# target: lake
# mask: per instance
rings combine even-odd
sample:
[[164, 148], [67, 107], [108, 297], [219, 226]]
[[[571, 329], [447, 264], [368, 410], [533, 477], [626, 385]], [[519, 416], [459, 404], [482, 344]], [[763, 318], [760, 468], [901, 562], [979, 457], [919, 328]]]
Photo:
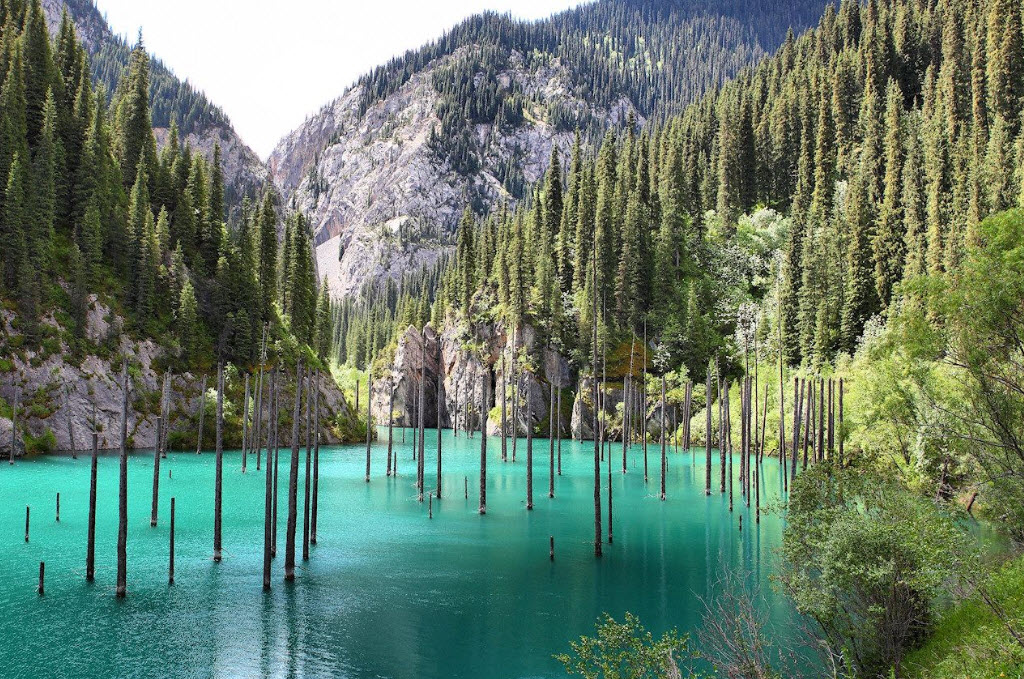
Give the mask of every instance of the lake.
[[[364, 482], [365, 445], [321, 447], [318, 540], [307, 562], [301, 560], [303, 454], [300, 476], [296, 581], [283, 582], [289, 448], [281, 451], [278, 550], [270, 593], [261, 590], [265, 477], [250, 455], [247, 474], [242, 474], [239, 451], [225, 453], [222, 563], [212, 562], [215, 455], [171, 452], [161, 465], [159, 525], [151, 529], [152, 453], [135, 453], [129, 457], [128, 597], [115, 599], [118, 465], [116, 453], [101, 454], [99, 465], [95, 583], [84, 581], [90, 456], [45, 455], [0, 468], [0, 661], [4, 677], [271, 677], [520, 678], [566, 676], [553, 654], [567, 650], [569, 641], [592, 632], [599, 615], [633, 612], [656, 634], [671, 628], [690, 633], [700, 625], [703, 598], [712, 594], [725, 572], [741, 569], [761, 586], [766, 616], [781, 629], [793, 621], [791, 606], [768, 586], [785, 522], [778, 513], [768, 513], [757, 526], [735, 487], [735, 511], [718, 491], [718, 453], [714, 454], [713, 495], [704, 496], [704, 451], [669, 453], [666, 501], [660, 501], [660, 447], [649, 445], [649, 482], [644, 484], [642, 446], [631, 446], [628, 474], [621, 473], [621, 444], [612, 445], [614, 540], [600, 560], [593, 556], [593, 443], [562, 441], [563, 475], [556, 478], [554, 500], [548, 497], [548, 441], [534, 440], [534, 510], [526, 511], [526, 443], [518, 441], [518, 462], [500, 462], [500, 439], [488, 438], [487, 515], [478, 515], [479, 439], [444, 431], [443, 499], [433, 501], [433, 520], [416, 496], [410, 432], [405, 445], [396, 429], [399, 478], [385, 477], [386, 428], [373, 446], [373, 481]], [[176, 585], [167, 585], [169, 502], [176, 497]], [[782, 489], [778, 461], [766, 458], [762, 502], [778, 501]], [[436, 473], [436, 432], [427, 431], [426, 484], [431, 489]], [[40, 560], [46, 561], [45, 597], [35, 594]], [[607, 522], [607, 466], [602, 464], [602, 514]], [[31, 540], [24, 543], [25, 505], [31, 506]], [[555, 536], [556, 559], [549, 560], [549, 536]], [[61, 496], [60, 522], [55, 522], [55, 493]]]

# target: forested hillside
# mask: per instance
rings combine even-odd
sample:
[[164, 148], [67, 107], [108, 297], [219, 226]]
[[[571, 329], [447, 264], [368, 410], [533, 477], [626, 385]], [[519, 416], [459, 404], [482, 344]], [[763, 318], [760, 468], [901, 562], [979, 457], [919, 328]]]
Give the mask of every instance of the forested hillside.
[[822, 0], [752, 1], [699, 3], [666, 1], [622, 2], [603, 0], [530, 23], [491, 13], [470, 18], [435, 42], [409, 52], [369, 74], [281, 141], [268, 162], [277, 184], [307, 214], [315, 230], [319, 270], [336, 298], [357, 293], [367, 280], [400, 279], [407, 271], [435, 267], [440, 253], [449, 251], [466, 201], [479, 216], [504, 203], [515, 203], [529, 196], [529, 187], [542, 176], [553, 146], [568, 152], [578, 127], [587, 148], [599, 142], [606, 129], [622, 126], [631, 114], [640, 121], [673, 113], [781, 45], [791, 26], [801, 32], [821, 15]]
[[[0, 209], [0, 264], [3, 274], [1, 293], [15, 305], [18, 345], [4, 348], [34, 350], [55, 334], [76, 355], [95, 349], [84, 335], [91, 293], [120, 313], [132, 334], [157, 338], [186, 366], [208, 366], [218, 359], [249, 366], [256, 360], [264, 326], [270, 328], [270, 340], [315, 345], [317, 290], [308, 230], [299, 214], [289, 220], [285, 245], [278, 247], [278, 218], [269, 192], [258, 205], [244, 204], [236, 230], [226, 229], [225, 181], [217, 147], [210, 162], [183, 143], [173, 121], [167, 142], [158, 153], [152, 125], [149, 58], [141, 43], [132, 50], [129, 65], [112, 97], [91, 84], [89, 59], [69, 19], [63, 22], [55, 42], [51, 43], [39, 0], [6, 0], [0, 3], [4, 39], [0, 57], [0, 107], [4, 124], [0, 141], [0, 175], [7, 177]], [[325, 306], [319, 334], [329, 338]]]
[[955, 275], [982, 217], [1016, 204], [1024, 191], [1024, 135], [1021, 130], [1024, 60], [1020, 5], [1008, 0], [974, 3], [950, 0], [935, 4], [911, 2], [844, 2], [837, 10], [827, 9], [818, 28], [783, 44], [778, 54], [665, 122], [608, 132], [595, 158], [576, 147], [564, 175], [555, 152], [546, 180], [535, 188], [530, 204], [513, 211], [497, 211], [479, 225], [468, 212], [459, 235], [455, 265], [445, 280], [435, 319], [449, 308], [472, 314], [492, 314], [542, 327], [557, 346], [586, 349], [592, 296], [597, 296], [606, 328], [616, 337], [647, 331], [666, 350], [669, 366], [682, 360], [694, 372], [720, 351], [735, 329], [737, 309], [745, 302], [761, 303], [767, 322], [760, 325], [765, 337], [782, 336], [788, 364], [830, 362], [839, 351], [853, 352], [869, 319], [888, 310], [901, 281], [925, 273]]
[[[173, 121], [177, 123], [181, 140], [190, 142], [195, 150], [202, 152], [211, 161], [215, 145], [220, 145], [225, 173], [225, 199], [232, 213], [237, 213], [243, 199], [259, 192], [268, 180], [267, 170], [257, 156], [238, 136], [224, 112], [188, 82], [175, 75], [159, 59], [150, 57], [150, 103], [154, 129], [168, 131]], [[51, 34], [57, 35], [65, 14], [70, 19], [89, 58], [89, 68], [94, 86], [102, 84], [109, 103], [117, 91], [130, 60], [132, 46], [124, 38], [113, 33], [93, 0], [43, 0], [41, 4]], [[162, 146], [169, 136], [162, 133], [158, 139]]]

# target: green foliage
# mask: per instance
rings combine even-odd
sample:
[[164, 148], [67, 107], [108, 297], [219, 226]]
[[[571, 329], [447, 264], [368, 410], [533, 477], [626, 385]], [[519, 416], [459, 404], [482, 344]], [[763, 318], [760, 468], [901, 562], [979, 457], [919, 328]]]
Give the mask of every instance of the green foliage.
[[1024, 664], [1024, 648], [1011, 634], [1010, 630], [1020, 633], [1024, 628], [1024, 559], [1019, 556], [985, 579], [983, 585], [989, 598], [1002, 612], [998, 616], [979, 593], [961, 602], [938, 619], [933, 633], [923, 646], [909, 655], [902, 665], [908, 677], [924, 679], [998, 678], [1018, 676]]
[[26, 432], [23, 437], [24, 439], [26, 454], [47, 453], [52, 453], [56, 451], [57, 447], [56, 437], [53, 431], [48, 427], [37, 437]]
[[783, 562], [779, 577], [783, 590], [793, 598], [798, 611], [814, 620], [830, 655], [853, 676], [887, 676], [890, 669], [899, 665], [908, 652], [921, 643], [934, 624], [937, 600], [960, 567], [966, 541], [953, 519], [928, 500], [910, 492], [889, 478], [857, 469], [836, 471], [827, 463], [806, 470], [793, 482], [782, 549]]
[[582, 636], [578, 641], [570, 643], [571, 653], [556, 655], [557, 659], [564, 665], [568, 674], [589, 679], [668, 679], [681, 676], [679, 663], [689, 659], [690, 654], [688, 637], [679, 635], [675, 630], [668, 631], [659, 639], [655, 639], [652, 633], [646, 630], [635, 615], [627, 612], [623, 622], [619, 623], [607, 614], [597, 623], [595, 637]]

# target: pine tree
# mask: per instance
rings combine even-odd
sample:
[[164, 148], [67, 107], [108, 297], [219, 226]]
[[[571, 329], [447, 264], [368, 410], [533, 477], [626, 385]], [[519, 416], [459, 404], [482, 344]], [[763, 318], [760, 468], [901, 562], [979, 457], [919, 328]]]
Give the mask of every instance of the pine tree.
[[150, 62], [140, 34], [139, 38], [131, 53], [127, 73], [121, 82], [115, 110], [115, 140], [114, 147], [123, 172], [123, 183], [126, 188], [132, 185], [140, 164], [144, 164], [147, 178], [152, 176], [152, 164], [155, 159], [155, 141], [153, 137], [149, 102], [150, 80]]

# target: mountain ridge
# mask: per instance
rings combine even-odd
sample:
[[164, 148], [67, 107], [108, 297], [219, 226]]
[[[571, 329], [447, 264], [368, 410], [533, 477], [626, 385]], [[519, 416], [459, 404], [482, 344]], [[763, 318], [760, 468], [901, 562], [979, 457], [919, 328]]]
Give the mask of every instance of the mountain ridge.
[[775, 50], [792, 27], [801, 31], [818, 19], [825, 3], [800, 0], [779, 4], [750, 0], [725, 1], [710, 7], [692, 1], [645, 0], [638, 2], [602, 0], [537, 21], [521, 21], [490, 12], [466, 19], [440, 38], [371, 71], [281, 140], [268, 159], [269, 171], [287, 203], [306, 212], [314, 231], [319, 271], [335, 298], [351, 295], [370, 280], [397, 279], [405, 272], [429, 265], [450, 250], [457, 223], [467, 202], [481, 215], [501, 204], [522, 201], [526, 188], [542, 175], [555, 145], [566, 155], [578, 128], [591, 148], [607, 129], [619, 126], [631, 115], [639, 122], [682, 106]]

